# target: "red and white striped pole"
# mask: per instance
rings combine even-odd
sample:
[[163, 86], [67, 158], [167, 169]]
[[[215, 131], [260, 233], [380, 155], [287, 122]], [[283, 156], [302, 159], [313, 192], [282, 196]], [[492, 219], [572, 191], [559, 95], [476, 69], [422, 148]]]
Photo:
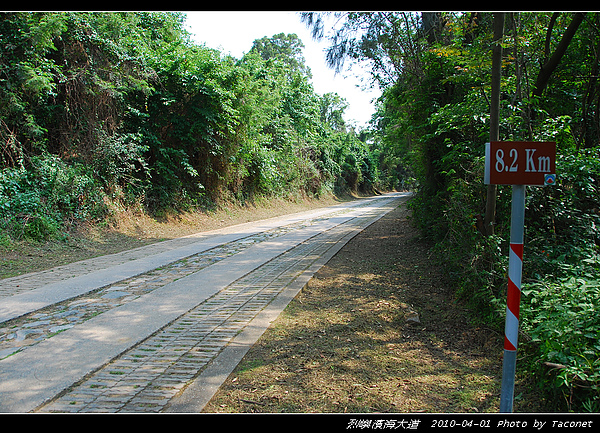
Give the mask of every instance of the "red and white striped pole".
[[508, 286], [505, 330], [503, 372], [500, 405], [500, 412], [512, 412], [516, 365], [516, 358], [518, 343], [519, 313], [520, 309], [521, 288], [524, 230], [525, 200], [526, 185], [513, 185], [511, 211], [511, 229], [508, 274]]
[[518, 341], [519, 313], [520, 311], [521, 286], [523, 247], [523, 243], [515, 243], [511, 242], [510, 245], [509, 257], [508, 278], [507, 305], [506, 310], [506, 320], [504, 350], [517, 351]]

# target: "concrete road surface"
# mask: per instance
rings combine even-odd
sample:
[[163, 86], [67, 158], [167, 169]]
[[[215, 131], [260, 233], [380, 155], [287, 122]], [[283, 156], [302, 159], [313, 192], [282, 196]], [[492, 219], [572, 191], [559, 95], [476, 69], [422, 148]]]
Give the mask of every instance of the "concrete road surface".
[[199, 412], [251, 346], [318, 269], [322, 266], [355, 235], [407, 199], [408, 193], [392, 193], [325, 208], [206, 232], [23, 276], [0, 280], [0, 413], [48, 412], [111, 413]]

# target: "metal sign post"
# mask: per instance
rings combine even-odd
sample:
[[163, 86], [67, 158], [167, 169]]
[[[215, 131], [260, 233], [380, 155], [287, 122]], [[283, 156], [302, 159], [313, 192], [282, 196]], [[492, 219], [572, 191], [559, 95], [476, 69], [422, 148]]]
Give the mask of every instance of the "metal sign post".
[[512, 411], [516, 365], [516, 358], [518, 342], [518, 334], [521, 288], [522, 265], [524, 232], [525, 201], [526, 189], [525, 185], [512, 185], [511, 223], [509, 256], [508, 275], [508, 285], [505, 330], [502, 384], [501, 390], [500, 412], [506, 413]]
[[500, 402], [500, 412], [507, 413], [512, 411], [513, 406], [518, 338], [519, 316], [521, 292], [522, 265], [524, 241], [524, 226], [526, 185], [553, 185], [555, 181], [555, 162], [556, 144], [552, 142], [492, 142], [486, 144], [485, 165], [485, 184], [497, 184], [512, 185], [511, 219], [507, 300], [505, 330], [503, 367]]

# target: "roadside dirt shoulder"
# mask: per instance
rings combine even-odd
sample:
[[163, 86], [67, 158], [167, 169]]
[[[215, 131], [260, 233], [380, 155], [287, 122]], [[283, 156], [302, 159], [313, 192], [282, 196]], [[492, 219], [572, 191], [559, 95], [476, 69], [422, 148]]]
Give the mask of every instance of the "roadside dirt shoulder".
[[442, 269], [428, 256], [428, 247], [420, 240], [416, 229], [411, 225], [406, 205], [402, 205], [359, 234], [322, 268], [255, 345], [205, 408], [204, 412], [315, 412], [320, 413], [363, 412], [438, 412], [445, 413], [468, 412], [497, 412], [502, 358], [501, 335], [471, 325], [466, 310], [456, 302], [444, 281]]
[[231, 204], [223, 204], [215, 211], [182, 213], [174, 215], [165, 215], [161, 218], [152, 217], [141, 212], [118, 211], [107, 221], [94, 225], [83, 225], [63, 236], [46, 242], [17, 242], [6, 245], [0, 244], [0, 279], [43, 270], [78, 261], [128, 250], [166, 240], [243, 223], [329, 206], [357, 198], [349, 196], [339, 198], [328, 194], [319, 199], [311, 199], [305, 198], [296, 200], [266, 199], [245, 205]]

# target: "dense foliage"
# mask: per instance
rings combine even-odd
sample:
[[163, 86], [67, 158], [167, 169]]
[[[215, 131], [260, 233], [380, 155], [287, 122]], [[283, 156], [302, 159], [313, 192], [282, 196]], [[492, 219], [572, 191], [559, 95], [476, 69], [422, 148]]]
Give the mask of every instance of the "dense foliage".
[[345, 125], [342, 116], [347, 103], [336, 94], [316, 95], [302, 53], [303, 44], [295, 34], [261, 38], [241, 60], [222, 55], [219, 51], [194, 44], [184, 27], [185, 15], [174, 13], [1, 13], [0, 18], [0, 222], [3, 243], [11, 239], [43, 240], [60, 234], [78, 222], [104, 219], [114, 208], [135, 207], [148, 212], [161, 212], [166, 209], [187, 210], [213, 206], [221, 200], [244, 202], [258, 196], [317, 196], [327, 191], [369, 189], [377, 183], [377, 173], [367, 141]]
[[[499, 139], [506, 141], [557, 141], [557, 185], [550, 187], [529, 187], [527, 192], [526, 225], [520, 348], [527, 355], [517, 364], [523, 377], [532, 378], [555, 398], [554, 410], [600, 411], [600, 302], [598, 249], [600, 245], [600, 84], [598, 71], [600, 62], [600, 13], [504, 13], [500, 70]], [[510, 219], [511, 186], [499, 186], [492, 196], [496, 201], [494, 232], [489, 234], [483, 224], [488, 196], [483, 180], [484, 146], [491, 136], [492, 78], [492, 53], [494, 45], [494, 22], [501, 14], [483, 13], [404, 13], [380, 12], [338, 14], [339, 24], [330, 35], [329, 64], [339, 68], [346, 59], [368, 60], [373, 67], [373, 75], [386, 89], [380, 105], [377, 141], [382, 150], [381, 178], [388, 176], [387, 162], [400, 162], [406, 171], [400, 178], [418, 185], [412, 205], [415, 221], [433, 244], [459, 294], [476, 309], [478, 318], [503, 330], [506, 295], [506, 274]], [[304, 18], [317, 34], [325, 30], [326, 15], [305, 13]]]

